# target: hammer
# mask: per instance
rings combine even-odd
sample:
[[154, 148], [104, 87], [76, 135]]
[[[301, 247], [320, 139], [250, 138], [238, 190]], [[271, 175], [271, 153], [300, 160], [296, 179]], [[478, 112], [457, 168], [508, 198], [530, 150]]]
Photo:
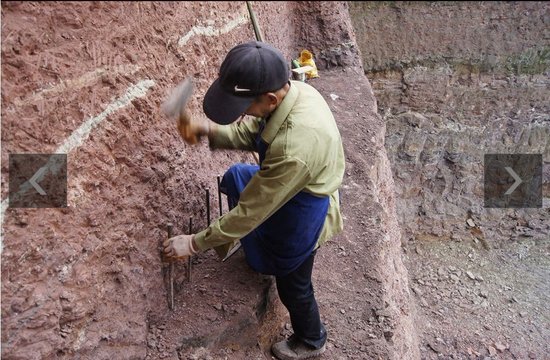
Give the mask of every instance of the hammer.
[[187, 143], [192, 144], [198, 143], [198, 137], [196, 136], [195, 125], [191, 121], [191, 116], [189, 111], [186, 107], [190, 99], [193, 92], [193, 83], [191, 77], [187, 77], [174, 88], [170, 93], [170, 94], [161, 106], [162, 111], [169, 117], [178, 119], [178, 130], [181, 136]]

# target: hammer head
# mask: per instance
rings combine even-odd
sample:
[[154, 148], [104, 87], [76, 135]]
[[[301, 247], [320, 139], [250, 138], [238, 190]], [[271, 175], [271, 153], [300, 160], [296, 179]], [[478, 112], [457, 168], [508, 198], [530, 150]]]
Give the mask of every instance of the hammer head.
[[193, 85], [191, 77], [187, 77], [181, 82], [173, 89], [168, 97], [161, 106], [162, 111], [169, 117], [179, 118], [181, 113], [183, 112], [187, 104], [190, 99], [193, 92]]

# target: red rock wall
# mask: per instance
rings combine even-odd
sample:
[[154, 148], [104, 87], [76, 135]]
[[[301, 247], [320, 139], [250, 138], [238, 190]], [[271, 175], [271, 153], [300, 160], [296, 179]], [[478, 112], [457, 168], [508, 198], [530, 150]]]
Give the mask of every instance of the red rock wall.
[[[247, 314], [262, 301], [260, 292], [266, 287], [261, 277], [242, 270], [242, 262], [222, 266], [211, 252], [197, 259], [195, 273], [201, 279], [210, 277], [211, 282], [197, 281], [190, 285], [181, 285], [178, 312], [171, 314], [167, 311], [157, 246], [167, 235], [161, 226], [172, 221], [177, 233], [187, 231], [188, 217], [193, 216], [196, 231], [206, 226], [204, 188], [211, 188], [211, 207], [216, 214], [216, 176], [235, 161], [254, 161], [248, 153], [210, 152], [206, 143], [190, 148], [176, 134], [174, 123], [162, 116], [158, 108], [171, 87], [186, 76], [194, 76], [196, 86], [191, 105], [194, 116], [201, 116], [201, 99], [228, 50], [238, 43], [255, 38], [244, 2], [2, 2], [2, 16], [2, 344], [2, 357], [14, 359], [71, 358], [153, 358], [181, 354], [186, 341], [196, 348], [223, 345], [251, 321]], [[288, 58], [295, 57], [302, 48], [309, 46], [323, 68], [359, 66], [345, 3], [321, 3], [253, 2], [266, 40], [279, 47]], [[6, 209], [9, 153], [55, 153], [68, 153], [68, 207], [63, 209]], [[244, 358], [257, 355], [255, 338], [239, 343]], [[181, 331], [164, 340], [155, 336], [166, 327]], [[212, 313], [220, 300], [229, 303], [222, 318]], [[178, 274], [184, 273], [184, 265], [177, 265]], [[398, 235], [391, 244], [398, 247]], [[383, 294], [394, 296], [388, 288]]]
[[[88, 354], [109, 354], [114, 358], [144, 358], [146, 350], [145, 341], [147, 330], [145, 317], [152, 307], [165, 306], [157, 248], [158, 240], [167, 235], [157, 227], [171, 221], [179, 231], [186, 229], [189, 216], [194, 215], [197, 229], [205, 225], [203, 188], [215, 188], [215, 175], [231, 162], [226, 154], [209, 152], [206, 145], [191, 149], [182, 143], [172, 122], [161, 115], [159, 106], [169, 89], [186, 76], [194, 76], [197, 84], [193, 106], [196, 112], [200, 105], [199, 99], [217, 72], [221, 56], [238, 42], [254, 39], [244, 3], [140, 3], [8, 3], [2, 3], [2, 199], [7, 197], [8, 153], [54, 153], [83, 122], [99, 115], [136, 84], [146, 81], [153, 85], [125, 106], [114, 111], [91, 131], [90, 137], [68, 153], [68, 209], [9, 209], [5, 212], [2, 263], [2, 350], [5, 357], [35, 359], [73, 353]], [[192, 31], [202, 27], [225, 31], [221, 36], [205, 36]], [[227, 26], [239, 19], [246, 20], [232, 29]], [[191, 34], [186, 43], [177, 44], [187, 34]]]

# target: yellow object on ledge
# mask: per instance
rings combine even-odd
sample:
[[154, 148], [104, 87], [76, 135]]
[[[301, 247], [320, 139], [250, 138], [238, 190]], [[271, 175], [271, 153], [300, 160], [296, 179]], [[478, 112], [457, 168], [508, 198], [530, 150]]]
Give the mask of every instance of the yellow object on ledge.
[[311, 66], [313, 68], [305, 73], [308, 79], [315, 78], [319, 77], [316, 65], [315, 64], [312, 53], [311, 52], [307, 50], [303, 50], [300, 54], [298, 61], [301, 67], [307, 66]]

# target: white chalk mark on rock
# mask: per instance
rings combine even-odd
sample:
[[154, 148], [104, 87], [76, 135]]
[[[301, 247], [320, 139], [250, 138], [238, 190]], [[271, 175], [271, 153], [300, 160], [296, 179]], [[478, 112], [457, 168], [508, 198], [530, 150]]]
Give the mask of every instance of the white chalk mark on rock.
[[246, 13], [240, 17], [229, 22], [221, 28], [216, 28], [212, 26], [194, 26], [183, 36], [179, 39], [178, 44], [180, 47], [186, 44], [192, 37], [197, 35], [210, 36], [219, 36], [229, 32], [237, 27], [246, 23], [249, 22], [248, 13]]
[[136, 65], [128, 64], [130, 65], [123, 65], [115, 66], [110, 70], [104, 67], [98, 68], [92, 71], [86, 73], [75, 79], [62, 80], [60, 83], [47, 88], [42, 89], [23, 99], [15, 98], [12, 105], [19, 106], [35, 102], [49, 96], [58, 96], [67, 91], [75, 91], [94, 84], [99, 78], [105, 74], [133, 74], [141, 68]]
[[124, 95], [109, 105], [102, 113], [95, 117], [86, 120], [79, 128], [75, 130], [55, 152], [57, 154], [64, 154], [68, 153], [75, 148], [79, 146], [88, 138], [91, 131], [94, 128], [108, 116], [118, 110], [128, 105], [133, 100], [137, 98], [144, 97], [148, 89], [156, 83], [152, 80], [142, 80], [137, 84], [130, 87]]
[[[133, 100], [137, 98], [144, 97], [149, 89], [156, 84], [153, 80], [143, 80], [127, 89], [125, 94], [110, 104], [103, 112], [96, 116], [88, 119], [78, 128], [56, 149], [55, 154], [67, 154], [74, 149], [79, 146], [87, 139], [94, 128], [108, 116], [120, 109], [126, 107]], [[3, 242], [4, 230], [3, 226], [5, 217], [5, 213], [9, 205], [9, 197], [2, 201], [0, 211], [0, 255], [3, 250]], [[33, 177], [33, 181], [39, 182], [43, 179], [44, 171], [39, 176]], [[31, 186], [28, 181], [20, 187]]]

